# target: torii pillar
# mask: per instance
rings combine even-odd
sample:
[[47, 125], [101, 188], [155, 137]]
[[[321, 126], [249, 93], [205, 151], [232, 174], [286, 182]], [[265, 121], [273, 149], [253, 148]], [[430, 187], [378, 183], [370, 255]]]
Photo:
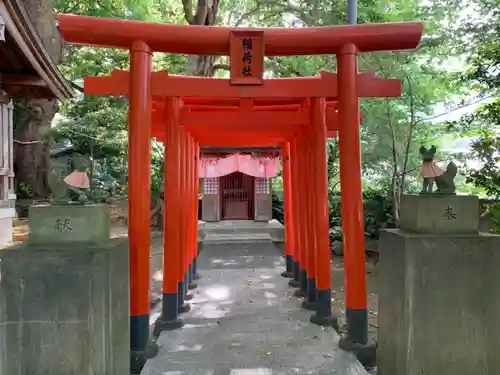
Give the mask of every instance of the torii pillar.
[[[130, 306], [130, 342], [132, 365], [140, 367], [147, 358], [155, 356], [159, 348], [149, 340], [149, 333], [150, 287], [149, 283], [150, 267], [149, 257], [150, 251], [150, 173], [151, 121], [151, 96], [150, 77], [152, 69], [152, 51], [145, 42], [134, 42], [130, 50], [130, 64], [129, 123], [128, 194], [134, 199], [129, 199], [129, 221], [128, 230], [130, 263], [135, 265], [130, 268], [130, 285], [131, 295], [142, 297], [132, 299]], [[140, 358], [137, 362], [134, 358]]]

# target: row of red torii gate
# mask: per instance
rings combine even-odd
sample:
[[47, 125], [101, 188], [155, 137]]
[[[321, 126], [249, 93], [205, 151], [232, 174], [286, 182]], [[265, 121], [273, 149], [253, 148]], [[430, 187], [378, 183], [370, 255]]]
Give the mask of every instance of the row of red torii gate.
[[[418, 46], [423, 30], [423, 23], [394, 23], [290, 29], [233, 29], [221, 27], [186, 26], [69, 15], [59, 15], [59, 26], [63, 38], [70, 43], [130, 50], [130, 72], [117, 70], [104, 77], [86, 77], [84, 85], [86, 95], [120, 95], [129, 97], [129, 207], [131, 351], [136, 356], [146, 352], [149, 343], [150, 149], [152, 136], [165, 144], [165, 190], [164, 268], [162, 313], [155, 325], [155, 333], [183, 326], [179, 314], [188, 309], [186, 302], [187, 291], [197, 276], [196, 270], [198, 221], [198, 182], [200, 146], [243, 147], [281, 147], [282, 153], [285, 206], [286, 254], [286, 270], [284, 276], [292, 277], [290, 284], [299, 288], [298, 294], [306, 297], [302, 307], [315, 310], [310, 322], [323, 325], [337, 325], [331, 309], [329, 222], [328, 212], [326, 139], [339, 135], [342, 223], [344, 238], [345, 283], [348, 330], [347, 339], [362, 345], [367, 343], [367, 300], [361, 174], [359, 98], [396, 97], [401, 95], [401, 84], [399, 80], [377, 78], [373, 72], [358, 72], [358, 53], [412, 49]], [[230, 56], [230, 79], [221, 79], [179, 76], [152, 71], [152, 52]], [[319, 77], [271, 79], [263, 80], [264, 56], [336, 54], [338, 74], [323, 72]]]

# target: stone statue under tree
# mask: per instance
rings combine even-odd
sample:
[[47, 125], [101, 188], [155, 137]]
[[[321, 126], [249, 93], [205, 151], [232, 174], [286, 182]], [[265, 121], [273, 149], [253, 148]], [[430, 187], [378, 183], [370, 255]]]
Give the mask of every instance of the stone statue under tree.
[[68, 159], [69, 173], [58, 168], [57, 163], [52, 162], [48, 178], [48, 182], [52, 192], [52, 203], [59, 204], [67, 204], [75, 202], [82, 204], [89, 202], [86, 192], [90, 187], [90, 181], [87, 173], [89, 161], [84, 155], [74, 154]]
[[[446, 170], [444, 170], [437, 165], [433, 160], [437, 150], [435, 146], [432, 146], [428, 149], [421, 145], [419, 152], [422, 157], [422, 165], [420, 171], [420, 175], [423, 179], [423, 184], [421, 194], [443, 194], [441, 195], [455, 194], [456, 188], [454, 183], [454, 179], [457, 174], [457, 167], [455, 163], [451, 162], [447, 165]], [[433, 190], [434, 183], [438, 189]]]

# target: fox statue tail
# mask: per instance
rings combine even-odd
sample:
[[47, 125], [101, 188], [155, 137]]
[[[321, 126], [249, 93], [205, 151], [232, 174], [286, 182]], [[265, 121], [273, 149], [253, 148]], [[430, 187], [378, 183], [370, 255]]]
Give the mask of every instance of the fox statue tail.
[[452, 160], [447, 166], [446, 171], [452, 178], [456, 177], [458, 169], [455, 163]]

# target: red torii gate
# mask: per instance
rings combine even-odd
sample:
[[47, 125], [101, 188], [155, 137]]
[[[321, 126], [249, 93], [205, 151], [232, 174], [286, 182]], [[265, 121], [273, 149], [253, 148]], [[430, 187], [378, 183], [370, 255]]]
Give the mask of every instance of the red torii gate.
[[[288, 142], [310, 124], [311, 102], [310, 98], [270, 98], [260, 99], [187, 97], [177, 103], [178, 109], [178, 123], [174, 126], [180, 126], [194, 137], [200, 144], [212, 146], [276, 146]], [[178, 98], [176, 88], [165, 89], [172, 85], [166, 71], [151, 73], [151, 83], [155, 82], [157, 86], [154, 91], [152, 111], [152, 136], [163, 142], [168, 142], [165, 130], [165, 120], [175, 116], [166, 114], [167, 100], [162, 96], [165, 92]], [[276, 80], [270, 81], [274, 91], [283, 95], [289, 90], [289, 95], [301, 95], [292, 90], [304, 82], [310, 86], [310, 94], [320, 93], [334, 99], [337, 91], [337, 78], [335, 74], [323, 72], [319, 78]], [[129, 72], [116, 70], [108, 77], [85, 77], [85, 93], [97, 95], [127, 95]], [[402, 83], [398, 80], [386, 80], [377, 78], [372, 72], [358, 74], [359, 95], [365, 97], [400, 96]], [[218, 93], [223, 97], [234, 95], [234, 90], [226, 80], [219, 79], [182, 77], [182, 85], [179, 91], [192, 95], [199, 96], [209, 92], [209, 88], [215, 86], [219, 89]], [[325, 102], [325, 122], [329, 131], [334, 135], [339, 128], [337, 107], [337, 102]], [[287, 277], [292, 274], [291, 239], [287, 244]], [[302, 287], [300, 295], [306, 295], [305, 275], [302, 275], [303, 284], [299, 284], [297, 279], [290, 285]], [[307, 223], [300, 223], [297, 230], [290, 229], [291, 219], [286, 224], [289, 234], [305, 227]], [[315, 287], [311, 287], [310, 302], [315, 298]], [[171, 260], [165, 259], [165, 264], [172, 264]], [[168, 320], [177, 322], [176, 318]], [[177, 80], [177, 76], [169, 76]], [[296, 278], [301, 276], [295, 273]]]
[[[131, 57], [130, 79], [121, 83], [130, 97], [129, 120], [129, 230], [131, 265], [131, 349], [135, 356], [145, 353], [148, 341], [149, 301], [149, 176], [151, 125], [151, 109], [153, 96], [170, 97], [166, 100], [167, 146], [166, 186], [169, 192], [176, 193], [188, 204], [196, 171], [197, 145], [187, 132], [182, 132], [179, 125], [181, 101], [173, 97], [207, 97], [215, 95], [224, 98], [309, 98], [309, 126], [301, 127], [299, 136], [284, 145], [284, 165], [285, 195], [288, 199], [286, 220], [291, 221], [293, 250], [292, 254], [307, 278], [316, 281], [316, 313], [310, 320], [324, 324], [331, 320], [330, 283], [324, 276], [329, 274], [329, 262], [319, 261], [329, 255], [326, 160], [325, 98], [338, 98], [338, 106], [342, 207], [345, 256], [348, 339], [366, 344], [367, 315], [366, 304], [366, 285], [360, 167], [359, 113], [358, 98], [361, 91], [357, 66], [357, 53], [416, 48], [423, 32], [423, 23], [407, 23], [292, 29], [238, 29], [158, 24], [134, 21], [65, 15], [60, 15], [59, 22], [62, 37], [70, 43], [130, 49]], [[296, 80], [262, 80], [263, 56], [321, 54], [337, 54], [339, 74], [333, 94], [324, 83], [332, 77], [306, 78], [299, 85]], [[231, 55], [231, 81], [167, 76], [151, 78], [153, 51], [193, 54]], [[186, 238], [170, 237], [175, 246], [165, 248], [171, 250], [188, 243], [187, 258], [179, 263], [185, 273], [193, 250], [194, 229], [192, 216], [180, 226]], [[254, 41], [256, 56], [253, 63], [241, 58], [247, 40]], [[293, 212], [304, 212], [310, 223], [303, 222], [314, 234], [313, 240], [301, 230], [299, 216]], [[173, 293], [173, 280], [179, 283], [183, 275], [174, 275], [164, 293], [164, 304]], [[169, 203], [179, 210], [180, 201], [173, 199]], [[172, 233], [168, 217], [165, 232]], [[285, 137], [278, 137], [271, 142], [290, 140]], [[183, 192], [181, 183], [185, 183], [189, 194]], [[202, 141], [209, 142], [217, 140], [212, 136]], [[313, 242], [314, 251], [306, 251]], [[204, 85], [203, 93], [195, 87]], [[314, 189], [317, 194], [303, 194]], [[251, 74], [253, 66], [259, 74]], [[126, 34], [122, 30], [134, 30]]]

